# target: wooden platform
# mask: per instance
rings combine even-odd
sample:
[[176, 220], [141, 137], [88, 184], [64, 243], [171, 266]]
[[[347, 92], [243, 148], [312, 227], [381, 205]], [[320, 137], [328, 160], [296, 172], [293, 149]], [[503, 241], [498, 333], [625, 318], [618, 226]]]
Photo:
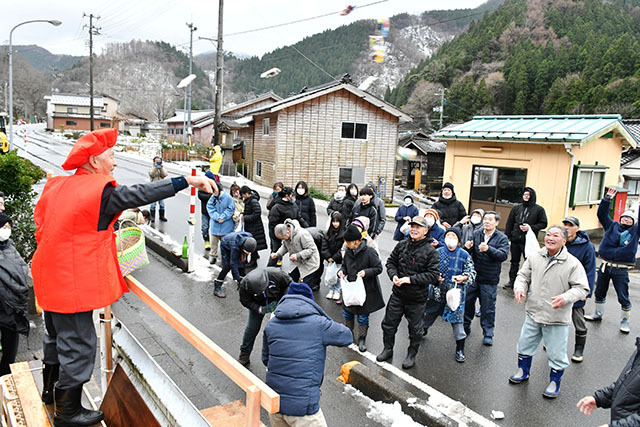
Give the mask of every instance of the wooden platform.
[[[246, 426], [246, 407], [242, 401], [238, 400], [226, 404], [208, 408], [200, 411], [212, 426], [216, 426], [218, 425], [228, 427], [242, 427]], [[261, 427], [265, 424], [260, 423]]]

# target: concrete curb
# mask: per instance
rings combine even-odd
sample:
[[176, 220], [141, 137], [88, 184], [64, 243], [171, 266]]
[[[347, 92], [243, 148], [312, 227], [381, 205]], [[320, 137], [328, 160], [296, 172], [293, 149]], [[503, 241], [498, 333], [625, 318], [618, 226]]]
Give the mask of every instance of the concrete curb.
[[391, 403], [396, 401], [401, 405], [403, 412], [419, 423], [427, 426], [450, 427], [460, 426], [479, 427], [496, 427], [495, 423], [471, 410], [459, 402], [451, 400], [433, 390], [433, 394], [420, 390], [425, 395], [421, 396], [408, 390], [409, 387], [404, 387], [397, 382], [392, 382], [376, 370], [361, 363], [356, 363], [348, 371], [346, 382], [373, 400]]
[[171, 248], [167, 246], [154, 236], [149, 233], [145, 233], [145, 238], [146, 246], [153, 251], [158, 255], [179, 268], [186, 273], [188, 270], [188, 262], [187, 260], [177, 256], [173, 253]]

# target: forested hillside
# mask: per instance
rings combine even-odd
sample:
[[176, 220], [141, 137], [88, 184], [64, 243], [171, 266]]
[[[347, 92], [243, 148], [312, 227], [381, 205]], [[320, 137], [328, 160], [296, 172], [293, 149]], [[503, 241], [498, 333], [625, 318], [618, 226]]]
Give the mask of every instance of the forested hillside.
[[480, 21], [471, 23], [466, 33], [443, 45], [438, 52], [411, 71], [397, 87], [385, 95], [388, 101], [403, 108], [417, 118], [431, 113], [441, 100], [436, 94], [443, 87], [447, 88], [445, 108], [445, 123], [466, 120], [475, 114], [564, 114], [619, 113], [626, 117], [640, 117], [640, 0], [506, 0], [500, 8], [485, 15]]

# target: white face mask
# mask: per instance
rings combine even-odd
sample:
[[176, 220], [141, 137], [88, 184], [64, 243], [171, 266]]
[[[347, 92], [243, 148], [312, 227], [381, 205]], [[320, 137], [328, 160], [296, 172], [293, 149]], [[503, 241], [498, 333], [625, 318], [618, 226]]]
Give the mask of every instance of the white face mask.
[[304, 188], [298, 188], [296, 191], [298, 195], [303, 196], [305, 193], [306, 192]]
[[454, 238], [445, 238], [445, 242], [446, 246], [450, 249], [454, 249], [458, 244], [458, 240]]
[[412, 204], [412, 201], [408, 199], [404, 200], [403, 204], [408, 207], [409, 206]]
[[449, 199], [453, 196], [451, 195], [444, 195], [443, 193], [442, 198], [445, 199]]
[[0, 231], [0, 242], [2, 242], [8, 240], [11, 234], [11, 229], [9, 228], [1, 228]]
[[357, 196], [358, 194], [358, 192], [355, 188], [350, 190], [350, 194], [353, 196]]
[[428, 227], [432, 227], [435, 223], [435, 219], [431, 217], [426, 217], [426, 223]]
[[346, 192], [344, 191], [337, 191], [334, 196], [336, 200], [343, 200], [345, 198], [346, 194]]
[[481, 218], [476, 216], [472, 216], [470, 219], [470, 222], [474, 225], [476, 225], [480, 223], [481, 222]]

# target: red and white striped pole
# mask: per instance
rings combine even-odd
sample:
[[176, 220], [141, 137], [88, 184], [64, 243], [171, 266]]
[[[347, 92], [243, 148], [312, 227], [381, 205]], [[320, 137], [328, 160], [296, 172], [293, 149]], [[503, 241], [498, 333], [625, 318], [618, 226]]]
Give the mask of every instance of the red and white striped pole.
[[24, 147], [25, 153], [27, 150], [27, 131], [26, 124], [23, 129], [24, 139]]
[[[194, 271], [194, 240], [196, 219], [195, 217], [196, 195], [196, 187], [191, 186], [190, 202], [189, 229], [188, 234], [188, 272]], [[192, 170], [192, 176], [196, 176], [196, 169], [195, 166]]]

